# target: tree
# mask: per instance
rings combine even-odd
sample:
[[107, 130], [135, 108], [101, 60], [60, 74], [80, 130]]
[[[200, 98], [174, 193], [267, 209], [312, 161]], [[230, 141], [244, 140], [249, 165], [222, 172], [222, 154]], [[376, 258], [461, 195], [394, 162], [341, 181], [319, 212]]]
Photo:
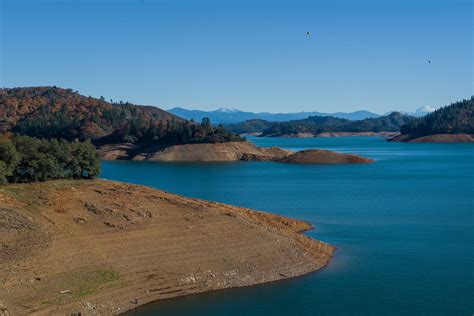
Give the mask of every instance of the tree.
[[74, 158], [73, 161], [73, 171], [72, 176], [75, 178], [81, 178], [92, 179], [98, 176], [100, 172], [100, 160], [99, 155], [97, 151], [90, 141], [84, 142], [77, 142], [73, 143], [71, 153]]
[[7, 178], [6, 169], [5, 163], [2, 161], [0, 161], [0, 185], [6, 184], [8, 182]]
[[100, 162], [98, 153], [95, 148], [89, 141], [85, 142], [68, 142], [64, 140], [40, 140], [32, 137], [24, 136], [14, 136], [11, 140], [4, 137], [0, 138], [0, 183], [11, 182], [23, 182], [44, 181], [52, 179], [74, 178], [91, 179], [96, 177], [100, 171]]
[[212, 130], [212, 125], [210, 119], [208, 117], [204, 117], [203, 119], [202, 117], [201, 125], [204, 130], [208, 132]]
[[20, 159], [19, 155], [16, 149], [11, 140], [3, 136], [0, 136], [0, 157], [1, 167], [0, 165], [1, 171], [0, 182], [6, 181], [7, 177], [11, 177], [13, 172], [18, 164]]

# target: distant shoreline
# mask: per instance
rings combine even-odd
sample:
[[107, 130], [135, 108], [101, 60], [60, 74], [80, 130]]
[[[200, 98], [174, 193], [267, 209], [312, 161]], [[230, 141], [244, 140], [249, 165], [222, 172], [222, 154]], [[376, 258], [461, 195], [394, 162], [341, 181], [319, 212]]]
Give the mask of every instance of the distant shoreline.
[[281, 134], [276, 134], [262, 135], [262, 133], [239, 134], [242, 136], [270, 137], [291, 138], [305, 138], [326, 137], [324, 138], [331, 137], [353, 137], [362, 136], [385, 137], [394, 137], [399, 135], [399, 132], [323, 132], [318, 134], [308, 133], [303, 133]]
[[399, 142], [422, 143], [474, 143], [474, 134], [438, 134], [422, 136], [417, 137], [413, 135], [407, 134], [403, 134], [390, 139], [388, 140], [391, 142]]

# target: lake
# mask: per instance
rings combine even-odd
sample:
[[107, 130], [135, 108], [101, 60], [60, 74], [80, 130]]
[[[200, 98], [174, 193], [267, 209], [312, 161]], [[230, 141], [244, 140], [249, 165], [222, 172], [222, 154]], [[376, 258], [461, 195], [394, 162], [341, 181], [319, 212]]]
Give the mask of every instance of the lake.
[[103, 161], [102, 178], [145, 185], [188, 196], [217, 201], [276, 213], [311, 222], [316, 228], [307, 235], [337, 246], [337, 250], [331, 263], [320, 271], [301, 277], [263, 285], [205, 293], [156, 302], [134, 310], [129, 315], [344, 315], [352, 314], [377, 315], [383, 314], [468, 315], [474, 314], [474, 232], [473, 228], [474, 192], [474, 144], [390, 143], [379, 137], [304, 138], [250, 138], [250, 140], [261, 146], [278, 146], [294, 150], [321, 148], [342, 152], [361, 154], [377, 161], [373, 164], [359, 165], [298, 165], [267, 162], [205, 163], [173, 163], [114, 161]]

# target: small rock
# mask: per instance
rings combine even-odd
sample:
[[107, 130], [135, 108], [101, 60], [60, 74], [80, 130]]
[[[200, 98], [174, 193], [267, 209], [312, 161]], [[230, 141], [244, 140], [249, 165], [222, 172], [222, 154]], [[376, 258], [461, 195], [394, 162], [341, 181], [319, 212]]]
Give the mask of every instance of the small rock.
[[74, 218], [73, 219], [76, 224], [83, 224], [87, 222], [85, 219], [79, 217], [76, 217]]

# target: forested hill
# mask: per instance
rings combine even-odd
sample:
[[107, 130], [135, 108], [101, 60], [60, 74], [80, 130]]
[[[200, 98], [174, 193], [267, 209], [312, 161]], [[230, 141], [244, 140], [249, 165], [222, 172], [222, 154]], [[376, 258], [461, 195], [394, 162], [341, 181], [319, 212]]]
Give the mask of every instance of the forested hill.
[[106, 101], [104, 97], [98, 98], [88, 97], [81, 95], [76, 91], [55, 87], [30, 87], [26, 88], [6, 88], [0, 89], [0, 131], [9, 131], [19, 134], [49, 139], [58, 138], [69, 140], [77, 139], [82, 140], [90, 139], [97, 143], [112, 142], [137, 142], [160, 141], [170, 143], [214, 142], [225, 142], [239, 139], [221, 127], [213, 128], [208, 120], [204, 120], [204, 124], [198, 124], [185, 120], [156, 107], [136, 105], [126, 102], [115, 103]]
[[439, 134], [474, 134], [474, 95], [469, 99], [460, 101], [439, 109], [421, 118], [416, 119], [407, 124], [403, 125], [401, 128], [401, 134], [409, 134], [415, 137]]
[[376, 118], [370, 118], [358, 121], [354, 121], [332, 117], [313, 116], [306, 119], [283, 122], [250, 121], [239, 124], [228, 125], [229, 130], [240, 133], [255, 132], [261, 132], [263, 136], [274, 135], [279, 135], [305, 133], [319, 134], [325, 132], [398, 132], [403, 124], [411, 122], [414, 118], [410, 116], [404, 115], [398, 112], [394, 112], [389, 115]]
[[274, 124], [276, 123], [264, 120], [256, 119], [251, 119], [253, 120], [249, 120], [239, 123], [237, 123], [225, 125], [228, 130], [234, 133], [240, 134], [261, 133]]
[[70, 89], [64, 89], [56, 87], [30, 87], [24, 88], [0, 89], [0, 120], [6, 125], [14, 126], [19, 131], [29, 134], [33, 132], [38, 136], [43, 136], [47, 138], [51, 136], [59, 136], [66, 139], [75, 138], [83, 139], [88, 138], [94, 139], [106, 135], [135, 121], [148, 125], [172, 119], [180, 120], [179, 118], [165, 111], [155, 107], [138, 106], [130, 103], [114, 103], [108, 102], [103, 98], [99, 99], [82, 95]]

